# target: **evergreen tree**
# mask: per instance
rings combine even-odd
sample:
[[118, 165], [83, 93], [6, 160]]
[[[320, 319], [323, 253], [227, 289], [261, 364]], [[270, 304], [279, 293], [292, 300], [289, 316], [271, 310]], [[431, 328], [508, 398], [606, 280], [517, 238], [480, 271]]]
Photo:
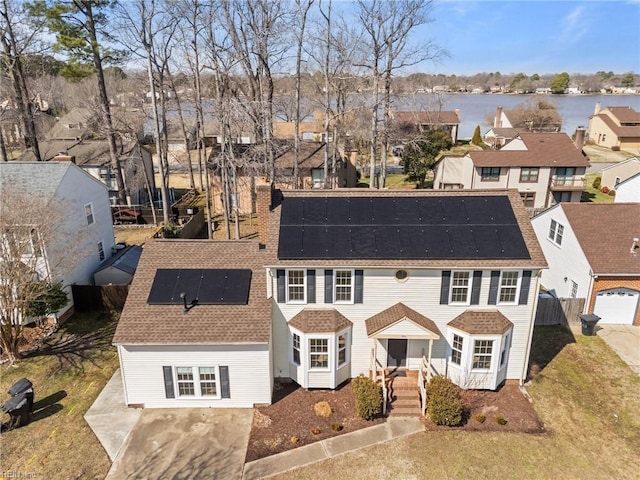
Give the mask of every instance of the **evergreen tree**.
[[473, 137], [472, 138], [471, 143], [478, 146], [483, 146], [484, 144], [481, 135], [480, 131], [480, 127], [481, 126], [477, 125], [474, 131]]
[[560, 94], [565, 92], [569, 85], [570, 81], [570, 77], [568, 73], [562, 72], [555, 77], [551, 82], [550, 86], [552, 93], [556, 94]]

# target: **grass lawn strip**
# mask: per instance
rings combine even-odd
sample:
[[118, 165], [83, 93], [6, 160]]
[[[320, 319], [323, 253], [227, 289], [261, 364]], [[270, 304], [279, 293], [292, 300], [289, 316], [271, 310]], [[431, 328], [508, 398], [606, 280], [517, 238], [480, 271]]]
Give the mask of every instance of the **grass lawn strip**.
[[[550, 433], [542, 435], [490, 432], [430, 431], [367, 448], [280, 475], [277, 479], [322, 479], [341, 478], [348, 472], [348, 477], [373, 479], [394, 478], [418, 479], [423, 478], [507, 478], [511, 479], [596, 478], [637, 479], [638, 471], [637, 453], [640, 449], [640, 400], [637, 393], [640, 389], [640, 380], [600, 338], [577, 336], [574, 340], [564, 329], [556, 327], [536, 327], [533, 344], [538, 346], [538, 357], [531, 360], [545, 365], [528, 388], [536, 410]], [[562, 347], [554, 340], [563, 335], [569, 343]], [[550, 353], [556, 357], [544, 360], [541, 355]], [[544, 348], [547, 343], [555, 344], [555, 348]]]
[[[29, 425], [3, 434], [0, 438], [0, 461], [3, 471], [8, 478], [7, 472], [19, 472], [24, 476], [31, 474], [33, 478], [52, 479], [104, 479], [110, 466], [109, 458], [100, 443], [84, 420], [83, 416], [118, 367], [117, 349], [110, 344], [117, 321], [104, 313], [76, 314], [47, 340], [40, 351], [20, 361], [16, 367], [2, 366], [0, 372], [0, 397], [3, 402], [9, 399], [6, 392], [13, 383], [24, 376], [34, 383], [35, 399], [33, 420]], [[3, 421], [8, 421], [8, 416], [3, 413]]]

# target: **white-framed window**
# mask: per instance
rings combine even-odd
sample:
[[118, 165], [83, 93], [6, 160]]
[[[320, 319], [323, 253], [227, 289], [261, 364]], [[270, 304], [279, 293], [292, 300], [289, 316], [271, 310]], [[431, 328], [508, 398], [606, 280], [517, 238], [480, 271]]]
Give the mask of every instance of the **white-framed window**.
[[327, 369], [329, 366], [329, 339], [325, 338], [309, 338], [309, 369]]
[[553, 242], [559, 246], [561, 245], [564, 231], [564, 226], [554, 220], [551, 220], [550, 229], [549, 228], [548, 238]]
[[87, 225], [92, 225], [94, 222], [94, 218], [93, 214], [92, 205], [91, 203], [87, 203], [84, 207], [85, 216], [86, 216]]
[[450, 293], [450, 304], [469, 304], [470, 301], [471, 287], [470, 283], [471, 279], [471, 272], [467, 271], [453, 271], [452, 275]]
[[334, 270], [334, 298], [335, 303], [353, 303], [353, 270]]
[[490, 370], [493, 351], [494, 340], [475, 340], [474, 343], [473, 360], [472, 367], [473, 369]]
[[571, 284], [571, 288], [570, 297], [573, 298], [577, 298], [578, 286], [578, 284], [574, 281], [572, 279]]
[[519, 279], [519, 271], [502, 271], [501, 274], [498, 302], [501, 303], [511, 304], [516, 303], [518, 296], [517, 298]]
[[463, 337], [457, 334], [453, 334], [452, 344], [451, 363], [460, 366], [461, 364], [464, 341]]
[[102, 261], [105, 259], [105, 254], [104, 250], [103, 243], [102, 241], [99, 241], [97, 245], [98, 249], [99, 260]]
[[337, 339], [337, 364], [338, 368], [346, 364], [348, 359], [347, 354], [347, 336], [346, 332], [339, 335]]
[[287, 270], [287, 302], [292, 303], [306, 303], [306, 274], [305, 270]]
[[219, 372], [217, 366], [198, 367], [186, 366], [175, 367], [176, 388], [178, 397], [183, 397], [192, 398], [197, 397], [220, 398]]
[[177, 384], [178, 396], [182, 397], [187, 396], [195, 396], [195, 385], [193, 373], [193, 367], [176, 367], [176, 378]]
[[500, 167], [481, 167], [481, 181], [499, 181], [500, 177]]
[[292, 340], [292, 357], [293, 363], [297, 364], [295, 365], [300, 365], [300, 337], [297, 333], [293, 333]]

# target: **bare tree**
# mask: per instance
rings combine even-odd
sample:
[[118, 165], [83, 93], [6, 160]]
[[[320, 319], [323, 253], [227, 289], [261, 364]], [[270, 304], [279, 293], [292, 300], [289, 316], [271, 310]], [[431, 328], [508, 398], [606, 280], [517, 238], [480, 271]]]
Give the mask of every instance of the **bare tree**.
[[[10, 178], [3, 178], [0, 190], [0, 345], [12, 363], [19, 359], [19, 347], [23, 331], [23, 325], [29, 321], [38, 320], [33, 316], [52, 314], [67, 304], [66, 295], [61, 294], [60, 283], [63, 275], [70, 270], [74, 260], [89, 254], [65, 239], [88, 234], [85, 230], [70, 232], [65, 229], [60, 212], [40, 198], [32, 196], [17, 188], [8, 188], [14, 181]], [[66, 204], [65, 209], [73, 208], [72, 204]]]
[[[2, 0], [0, 7], [0, 40], [2, 47], [0, 58], [9, 71], [14, 94], [14, 100], [16, 107], [20, 114], [20, 118], [25, 138], [26, 147], [31, 148], [37, 161], [42, 160], [38, 142], [34, 117], [34, 109], [31, 100], [23, 67], [23, 57], [36, 42], [42, 32], [42, 22], [37, 20], [30, 21], [20, 5], [11, 0]], [[2, 147], [2, 159], [7, 162], [7, 156], [4, 141], [0, 140]]]

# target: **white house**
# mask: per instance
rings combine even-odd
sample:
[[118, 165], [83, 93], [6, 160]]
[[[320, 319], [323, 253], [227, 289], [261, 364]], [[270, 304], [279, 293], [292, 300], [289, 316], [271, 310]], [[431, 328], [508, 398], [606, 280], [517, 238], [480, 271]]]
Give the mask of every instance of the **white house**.
[[[50, 209], [52, 225], [46, 227], [49, 232], [45, 239], [36, 231], [43, 226], [33, 225], [35, 242], [45, 245], [32, 245], [31, 254], [38, 256], [32, 264], [37, 265], [40, 280], [48, 280], [54, 283], [62, 282], [70, 301], [57, 315], [61, 317], [71, 313], [73, 305], [70, 286], [74, 284], [86, 285], [93, 283], [93, 274], [100, 263], [111, 256], [114, 250], [114, 236], [107, 187], [70, 162], [15, 162], [0, 162], [0, 191], [7, 195], [3, 198], [39, 198], [42, 208]], [[0, 205], [1, 209], [11, 208], [11, 205]]]
[[526, 379], [540, 272], [547, 265], [517, 191], [369, 191], [344, 189], [331, 191], [273, 191], [270, 184], [258, 185], [259, 242], [229, 242], [158, 240], [146, 244], [113, 341], [118, 346], [127, 404], [148, 407], [250, 407], [258, 403], [270, 403], [273, 381], [293, 381], [305, 388], [334, 388], [360, 374], [379, 377], [397, 369], [448, 376], [463, 388], [495, 389], [505, 382], [522, 382]]
[[461, 188], [466, 189], [517, 189], [525, 206], [533, 211], [549, 207], [560, 202], [579, 202], [584, 185], [584, 176], [590, 161], [565, 133], [521, 133], [499, 150], [470, 151], [464, 156], [446, 156], [437, 162], [434, 168], [434, 188], [439, 189]]
[[640, 159], [633, 157], [614, 164], [602, 169], [600, 174], [601, 176], [601, 187], [607, 186], [610, 189], [616, 189], [621, 182], [636, 174], [640, 173]]
[[640, 235], [640, 203], [597, 204], [593, 203], [562, 203], [541, 213], [532, 219], [532, 225], [550, 267], [542, 272], [541, 283], [545, 288], [554, 292], [557, 297], [586, 299], [584, 313], [594, 313], [602, 318], [599, 323], [640, 324], [640, 245], [638, 239]]
[[640, 202], [640, 173], [639, 173], [624, 180], [616, 186], [616, 193], [614, 203]]

